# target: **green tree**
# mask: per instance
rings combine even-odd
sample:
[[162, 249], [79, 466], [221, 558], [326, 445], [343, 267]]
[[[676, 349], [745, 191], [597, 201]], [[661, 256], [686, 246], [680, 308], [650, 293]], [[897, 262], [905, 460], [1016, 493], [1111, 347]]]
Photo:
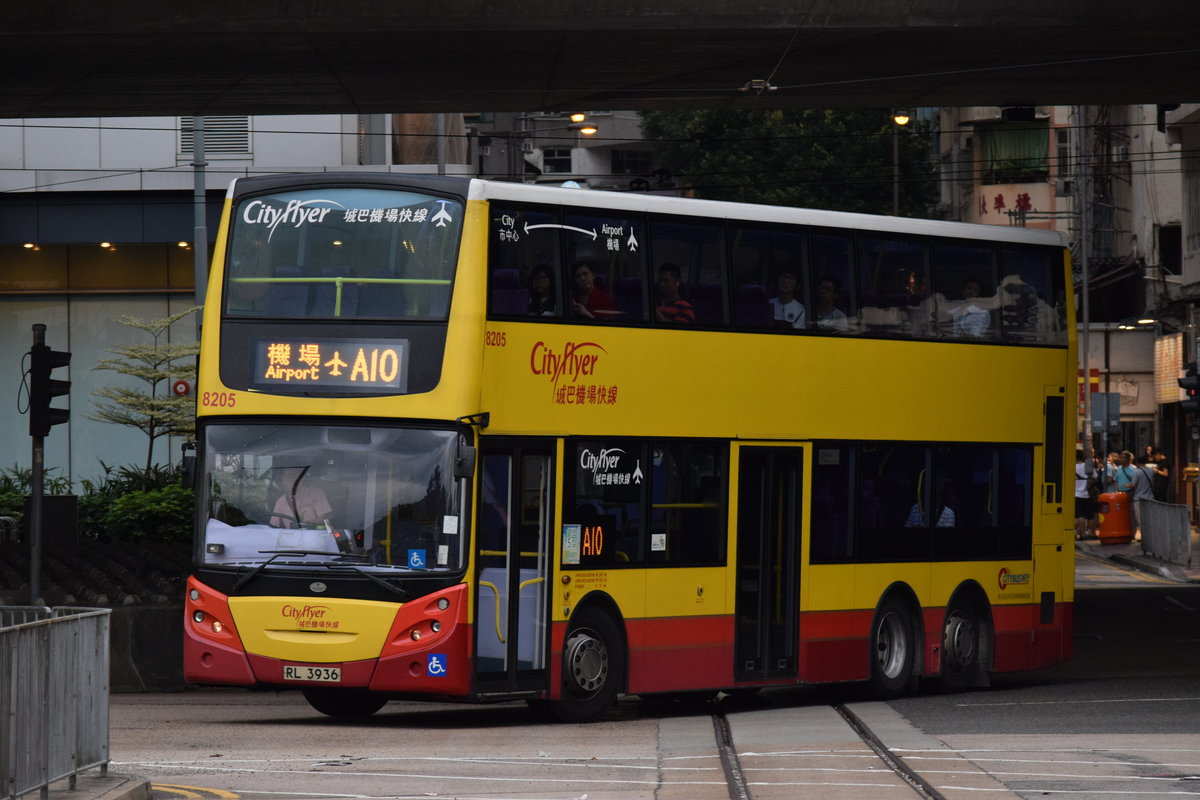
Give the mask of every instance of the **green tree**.
[[171, 384], [178, 379], [194, 380], [197, 373], [195, 357], [199, 351], [198, 343], [172, 343], [163, 339], [172, 324], [198, 311], [196, 307], [163, 318], [145, 320], [130, 316], [118, 317], [119, 324], [149, 333], [152, 341], [148, 343], [118, 345], [107, 350], [118, 358], [102, 359], [93, 369], [114, 371], [141, 381], [145, 387], [113, 386], [93, 390], [92, 395], [100, 399], [97, 413], [90, 419], [134, 427], [146, 434], [148, 439], [145, 473], [150, 476], [153, 468], [153, 448], [155, 440], [164, 435], [193, 436], [195, 421], [195, 394], [174, 395]]
[[[677, 184], [703, 198], [881, 214], [892, 214], [894, 123], [889, 110], [805, 109], [751, 111], [726, 109], [720, 110], [643, 112], [642, 119], [643, 135], [654, 144], [656, 166], [670, 173]], [[914, 120], [898, 132], [901, 216], [927, 217], [938, 198], [929, 125]]]

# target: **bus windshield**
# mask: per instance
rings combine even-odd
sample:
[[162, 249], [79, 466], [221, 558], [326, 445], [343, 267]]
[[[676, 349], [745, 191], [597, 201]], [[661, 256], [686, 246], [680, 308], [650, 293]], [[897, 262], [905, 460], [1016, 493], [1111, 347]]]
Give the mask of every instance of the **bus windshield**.
[[363, 318], [443, 321], [447, 315], [462, 218], [461, 202], [408, 191], [336, 187], [254, 196], [240, 202], [233, 216], [224, 313], [233, 317], [312, 318]]
[[324, 566], [332, 559], [381, 570], [450, 572], [462, 568], [466, 489], [454, 470], [460, 435], [449, 430], [321, 425], [236, 424], [208, 426], [205, 435], [205, 467], [200, 508], [207, 510], [197, 557], [203, 564], [245, 566], [267, 562], [279, 565], [312, 564]]

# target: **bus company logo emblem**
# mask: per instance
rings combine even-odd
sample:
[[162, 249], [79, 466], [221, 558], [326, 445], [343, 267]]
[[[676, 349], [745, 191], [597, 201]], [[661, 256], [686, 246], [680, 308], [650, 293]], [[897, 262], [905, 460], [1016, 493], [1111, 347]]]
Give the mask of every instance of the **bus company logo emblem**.
[[327, 589], [327, 585], [323, 582], [319, 581], [316, 581], [310, 584], [309, 589], [314, 593], [324, 593]]
[[[306, 223], [322, 223], [327, 215], [335, 207], [345, 209], [344, 205], [328, 199], [315, 199], [306, 201], [290, 200], [283, 209], [258, 200], [250, 201], [243, 209], [242, 218], [245, 223], [253, 225], [266, 225], [270, 232], [267, 238], [268, 243], [279, 225], [288, 225], [297, 228]], [[326, 204], [330, 207], [309, 207], [315, 204]]]
[[281, 609], [281, 615], [285, 618], [300, 620], [309, 620], [325, 618], [330, 611], [329, 607], [321, 605], [312, 605], [296, 606], [289, 604], [285, 604]]
[[571, 383], [578, 383], [581, 377], [594, 375], [601, 354], [608, 353], [599, 343], [589, 342], [566, 342], [561, 352], [557, 352], [542, 341], [538, 341], [531, 350], [530, 359], [531, 372], [535, 375], [544, 375], [556, 386], [561, 380], [566, 379]]
[[1007, 567], [999, 569], [999, 587], [1001, 591], [1005, 590], [1009, 585], [1022, 585], [1029, 584], [1031, 577], [1029, 573], [1011, 573]]

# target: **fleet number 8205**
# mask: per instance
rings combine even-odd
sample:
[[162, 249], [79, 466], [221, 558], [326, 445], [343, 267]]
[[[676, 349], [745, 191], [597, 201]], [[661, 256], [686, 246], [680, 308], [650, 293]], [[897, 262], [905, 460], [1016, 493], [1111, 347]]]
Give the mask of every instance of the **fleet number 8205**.
[[208, 407], [215, 407], [230, 408], [235, 406], [236, 402], [236, 394], [233, 392], [209, 392], [207, 391], [202, 393], [201, 400], [202, 405]]

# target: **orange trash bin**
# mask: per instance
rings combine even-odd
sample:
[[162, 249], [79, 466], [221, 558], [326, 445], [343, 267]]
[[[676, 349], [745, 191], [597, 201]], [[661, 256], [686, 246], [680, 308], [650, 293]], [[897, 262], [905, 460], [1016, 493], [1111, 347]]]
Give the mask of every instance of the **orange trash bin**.
[[1100, 493], [1097, 502], [1097, 513], [1099, 521], [1098, 536], [1102, 544], [1123, 544], [1132, 541], [1133, 533], [1131, 529], [1130, 508], [1130, 501], [1128, 493], [1122, 492]]

